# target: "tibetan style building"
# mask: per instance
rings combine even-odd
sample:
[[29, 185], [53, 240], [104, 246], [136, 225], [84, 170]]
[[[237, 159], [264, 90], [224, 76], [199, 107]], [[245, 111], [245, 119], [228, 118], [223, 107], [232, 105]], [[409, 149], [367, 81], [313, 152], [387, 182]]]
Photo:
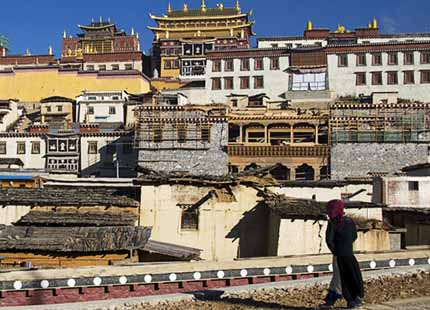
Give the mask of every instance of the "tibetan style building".
[[328, 114], [323, 111], [315, 113], [311, 111], [283, 110], [272, 110], [262, 106], [250, 106], [246, 109], [232, 111], [229, 115], [229, 140], [228, 151], [230, 171], [234, 173], [266, 167], [277, 166], [271, 173], [276, 179], [285, 181], [290, 180], [320, 180], [329, 178], [329, 148], [327, 144], [328, 134]]
[[9, 40], [5, 37], [1, 35], [0, 36], [0, 56], [4, 57], [9, 48]]
[[237, 48], [250, 48], [250, 39], [253, 34], [252, 28], [253, 22], [249, 20], [252, 12], [242, 13], [239, 1], [237, 1], [235, 7], [226, 7], [221, 3], [215, 8], [208, 8], [204, 0], [202, 0], [200, 9], [189, 9], [185, 3], [182, 10], [173, 10], [169, 4], [167, 14], [162, 16], [149, 15], [158, 24], [153, 27], [148, 27], [154, 34], [153, 51], [153, 69], [159, 71], [161, 79], [166, 77], [186, 79], [195, 78], [204, 78], [206, 62], [206, 53], [210, 51]]
[[102, 71], [135, 70], [142, 71], [142, 66], [143, 54], [140, 49], [139, 35], [132, 30], [130, 36], [126, 32], [118, 29], [116, 25], [109, 20], [105, 21], [101, 20], [98, 22], [92, 21], [88, 26], [78, 25], [82, 32], [75, 37], [67, 37], [67, 33], [64, 32], [62, 45], [61, 62], [64, 67], [78, 67], [88, 71]]

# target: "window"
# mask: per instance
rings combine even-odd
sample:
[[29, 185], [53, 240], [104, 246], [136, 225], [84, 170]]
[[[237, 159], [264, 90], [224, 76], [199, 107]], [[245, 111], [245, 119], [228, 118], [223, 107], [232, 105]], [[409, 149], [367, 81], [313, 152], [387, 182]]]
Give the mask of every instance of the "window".
[[106, 71], [106, 65], [99, 65], [99, 71]]
[[404, 71], [404, 84], [415, 84], [414, 71]]
[[122, 144], [122, 153], [124, 154], [128, 154], [132, 153], [132, 146], [131, 142], [124, 142], [126, 143]]
[[177, 127], [177, 139], [178, 143], [185, 143], [187, 138], [186, 126], [183, 124], [179, 124]]
[[366, 73], [364, 72], [357, 72], [356, 75], [356, 85], [366, 85]]
[[254, 77], [254, 87], [255, 89], [259, 89], [264, 88], [264, 77], [262, 76], [258, 76]]
[[26, 153], [26, 149], [25, 142], [17, 142], [17, 154], [24, 154]]
[[278, 44], [274, 43], [272, 43], [271, 46], [273, 48], [277, 48], [280, 46]]
[[390, 85], [397, 85], [398, 83], [398, 75], [397, 71], [390, 71], [392, 72], [387, 72], [387, 84]]
[[89, 95], [88, 100], [97, 100], [97, 97], [95, 96], [90, 96]]
[[97, 143], [97, 141], [89, 141], [88, 144], [88, 154], [97, 154], [98, 150]]
[[206, 142], [210, 143], [211, 130], [209, 125], [202, 125], [200, 128], [201, 141]]
[[159, 125], [154, 125], [153, 130], [153, 142], [156, 143], [161, 143], [163, 138], [163, 136], [162, 127]]
[[240, 88], [243, 89], [249, 89], [250, 87], [250, 78], [248, 77], [240, 77]]
[[119, 69], [119, 65], [115, 64], [113, 64], [111, 68], [112, 68], [113, 71], [118, 71]]
[[263, 58], [256, 58], [254, 61], [254, 70], [259, 71], [264, 70], [264, 62]]
[[241, 71], [249, 71], [250, 69], [250, 60], [248, 59], [241, 59]]
[[47, 106], [46, 109], [46, 110], [48, 113], [51, 112], [51, 106]]
[[430, 52], [421, 52], [421, 64], [430, 64]]
[[133, 65], [131, 64], [125, 64], [125, 70], [133, 70]]
[[224, 89], [230, 90], [234, 89], [234, 82], [233, 77], [225, 77], [224, 80]]
[[63, 106], [59, 105], [58, 107], [57, 105], [57, 110], [58, 112], [62, 112], [63, 110]]
[[116, 108], [114, 106], [110, 106], [109, 109], [109, 114], [111, 115], [115, 115], [116, 113]]
[[0, 142], [0, 154], [6, 154], [7, 152], [6, 142]]
[[87, 65], [87, 70], [90, 71], [94, 71], [94, 65]]
[[40, 154], [40, 142], [36, 141], [32, 141], [34, 142], [31, 142], [32, 147], [31, 150], [32, 154]]
[[338, 67], [347, 67], [348, 65], [348, 55], [346, 54], [341, 54], [343, 55], [338, 55]]
[[372, 72], [372, 85], [382, 85], [382, 72]]
[[421, 83], [424, 84], [430, 83], [430, 70], [425, 70], [427, 71], [421, 71]]
[[198, 230], [199, 226], [199, 215], [198, 208], [189, 205], [187, 206], [181, 206], [182, 211], [181, 218], [181, 229], [186, 230]]
[[221, 79], [219, 78], [212, 78], [212, 90], [220, 90], [222, 89], [221, 84]]
[[417, 181], [409, 181], [408, 183], [409, 191], [419, 191], [419, 182]]
[[388, 56], [388, 65], [397, 65], [398, 63], [398, 54], [396, 53], [389, 53]]
[[405, 52], [404, 55], [404, 65], [413, 65], [414, 63], [414, 53], [412, 52]]
[[376, 53], [372, 55], [372, 65], [377, 66], [382, 65], [382, 54], [380, 53]]
[[171, 69], [172, 64], [170, 60], [164, 60], [164, 69]]
[[366, 54], [357, 54], [356, 59], [357, 60], [356, 63], [357, 66], [366, 66], [367, 63], [366, 58]]
[[212, 64], [212, 71], [215, 72], [221, 72], [221, 60], [214, 60]]
[[93, 115], [94, 113], [94, 107], [93, 106], [89, 106], [88, 109], [88, 113], [89, 115]]
[[279, 59], [278, 57], [274, 57], [270, 59], [270, 70], [279, 70], [280, 68]]
[[231, 100], [232, 106], [233, 107], [237, 108], [238, 106], [238, 99], [233, 99]]
[[172, 63], [172, 69], [179, 69], [180, 65], [180, 61], [177, 59], [175, 60], [173, 60]]
[[227, 59], [229, 60], [225, 60], [225, 68], [224, 70], [228, 72], [234, 71], [234, 63], [233, 59]]

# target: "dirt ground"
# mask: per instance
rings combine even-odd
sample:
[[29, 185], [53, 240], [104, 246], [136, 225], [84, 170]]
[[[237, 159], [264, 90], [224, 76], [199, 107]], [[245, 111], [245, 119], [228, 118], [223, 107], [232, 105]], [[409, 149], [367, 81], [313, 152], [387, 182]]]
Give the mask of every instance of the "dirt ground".
[[[171, 302], [167, 302], [161, 303], [155, 306], [143, 305], [131, 308], [124, 308], [122, 309], [151, 310], [231, 310], [282, 309], [296, 310], [305, 309], [317, 309], [326, 294], [327, 288], [326, 284], [312, 287], [285, 289], [266, 289], [244, 293], [236, 294], [225, 294], [221, 296], [215, 296], [211, 298], [200, 298], [193, 301], [179, 302], [175, 303]], [[395, 300], [430, 296], [430, 272], [422, 272], [417, 274], [386, 277], [375, 279], [367, 280], [365, 284], [365, 296], [364, 300], [365, 304], [378, 304]], [[344, 302], [339, 302], [338, 306], [344, 306]]]

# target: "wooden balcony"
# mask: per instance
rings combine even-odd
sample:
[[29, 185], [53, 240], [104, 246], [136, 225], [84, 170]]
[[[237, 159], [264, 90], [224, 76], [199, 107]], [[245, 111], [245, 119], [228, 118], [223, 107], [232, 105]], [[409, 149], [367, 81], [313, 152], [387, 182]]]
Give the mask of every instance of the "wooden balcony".
[[306, 146], [256, 146], [234, 145], [228, 145], [228, 155], [231, 157], [253, 157], [257, 158], [264, 157], [278, 157], [301, 158], [325, 158], [329, 156], [330, 150], [329, 146], [324, 145]]

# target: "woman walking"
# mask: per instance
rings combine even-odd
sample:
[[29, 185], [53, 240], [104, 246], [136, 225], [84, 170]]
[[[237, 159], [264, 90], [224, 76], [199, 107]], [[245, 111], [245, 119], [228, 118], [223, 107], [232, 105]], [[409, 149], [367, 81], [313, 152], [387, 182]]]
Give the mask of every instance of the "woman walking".
[[343, 296], [346, 300], [348, 304], [348, 308], [355, 308], [362, 305], [361, 299], [364, 295], [364, 291], [362, 277], [359, 265], [353, 253], [353, 244], [357, 237], [356, 227], [354, 221], [350, 218], [345, 216], [344, 209], [344, 202], [340, 200], [331, 200], [327, 206], [327, 211], [329, 218], [326, 234], [326, 241], [329, 248], [336, 260], [339, 270]]

